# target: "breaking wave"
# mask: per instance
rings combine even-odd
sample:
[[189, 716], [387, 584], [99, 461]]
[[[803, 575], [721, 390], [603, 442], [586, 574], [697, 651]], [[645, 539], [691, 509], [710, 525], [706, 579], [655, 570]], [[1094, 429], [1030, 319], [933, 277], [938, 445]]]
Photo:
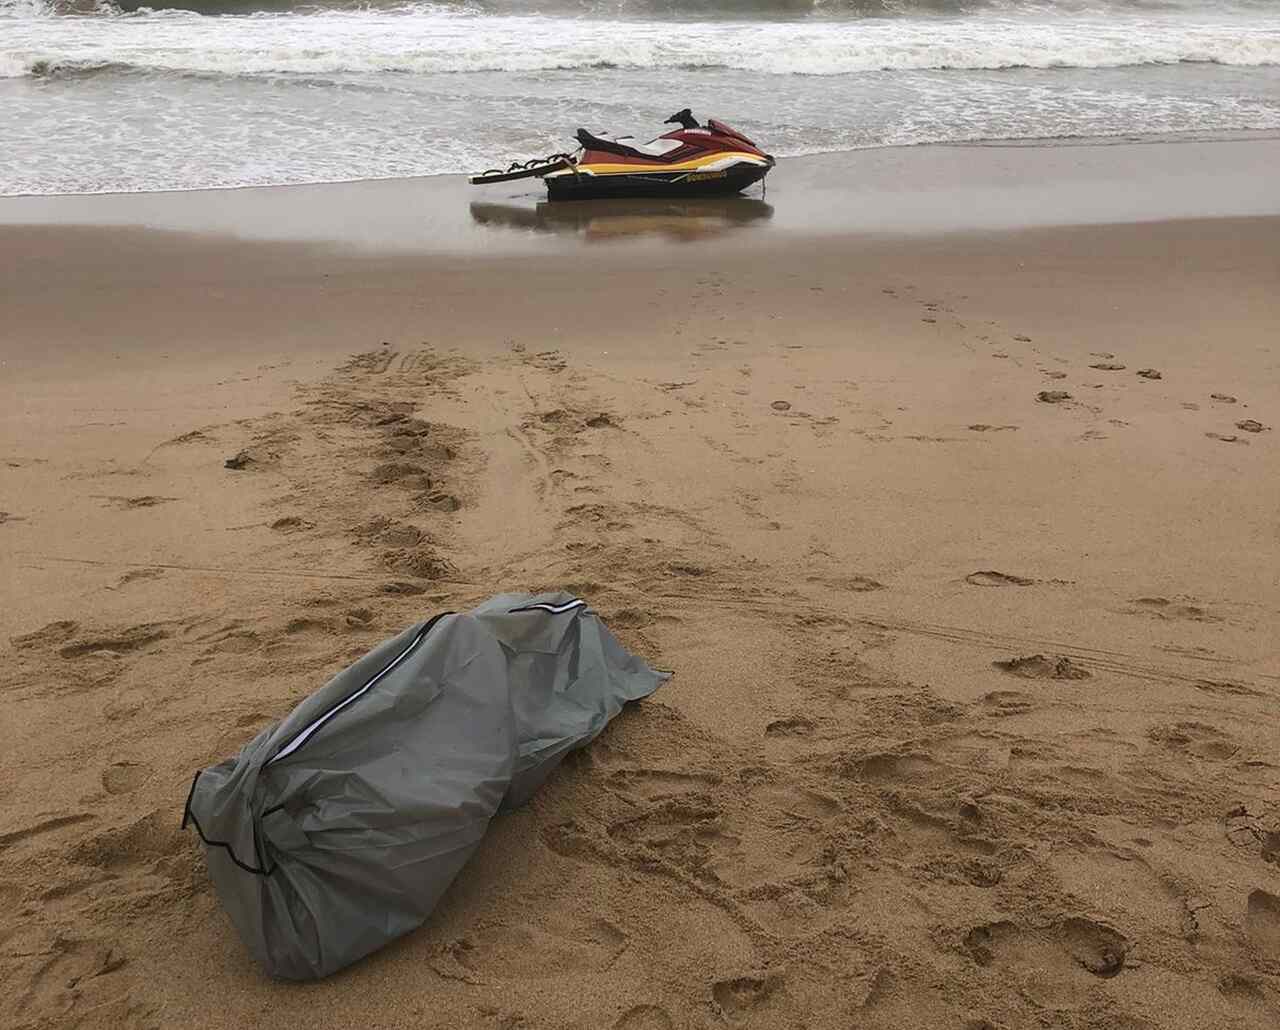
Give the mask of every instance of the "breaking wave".
[[[434, 7], [382, 12], [327, 12], [306, 17], [205, 18], [194, 14], [112, 18], [111, 32], [30, 33], [28, 46], [0, 48], [0, 77], [67, 78], [107, 73], [148, 72], [235, 76], [406, 73], [530, 72], [611, 68], [634, 70], [721, 69], [773, 75], [827, 76], [887, 70], [977, 70], [1099, 68], [1196, 63], [1249, 67], [1280, 65], [1280, 22], [1248, 32], [1231, 23], [1154, 21], [1138, 33], [1131, 24], [1007, 19], [856, 23], [780, 22], [610, 23], [590, 20], [444, 13]], [[75, 19], [84, 30], [107, 28], [95, 19]]]
[[382, 11], [415, 7], [472, 14], [569, 16], [609, 18], [717, 19], [788, 18], [811, 16], [838, 18], [910, 18], [924, 16], [956, 17], [985, 14], [1046, 14], [1058, 16], [1084, 13], [1097, 15], [1191, 11], [1266, 11], [1269, 0], [1039, 0], [427, 0], [421, 4], [409, 0], [0, 0], [0, 17], [43, 15], [124, 14], [178, 11], [209, 15], [336, 11]]

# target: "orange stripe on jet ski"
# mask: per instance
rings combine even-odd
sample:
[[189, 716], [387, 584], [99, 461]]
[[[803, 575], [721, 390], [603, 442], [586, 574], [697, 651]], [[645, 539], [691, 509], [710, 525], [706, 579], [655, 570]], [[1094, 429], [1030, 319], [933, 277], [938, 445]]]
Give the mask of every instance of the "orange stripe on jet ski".
[[744, 152], [718, 151], [686, 161], [675, 163], [647, 162], [621, 162], [617, 161], [601, 162], [579, 162], [573, 168], [551, 173], [547, 178], [574, 174], [574, 168], [580, 172], [597, 175], [618, 174], [633, 174], [639, 172], [659, 172], [694, 171], [707, 165], [733, 159], [740, 160], [753, 165], [765, 165], [766, 161], [758, 155]]

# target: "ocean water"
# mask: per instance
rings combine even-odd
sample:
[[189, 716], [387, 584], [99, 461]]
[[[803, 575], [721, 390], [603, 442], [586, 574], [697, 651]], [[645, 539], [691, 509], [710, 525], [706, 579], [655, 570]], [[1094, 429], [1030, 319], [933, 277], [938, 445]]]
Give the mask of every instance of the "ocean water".
[[1186, 135], [1208, 137], [1249, 130], [1280, 131], [1280, 0], [485, 0], [292, 4], [275, 0], [168, 0], [167, 6], [135, 6], [131, 0], [0, 0], [0, 195], [134, 191], [313, 182], [464, 172], [570, 148], [576, 127], [651, 136], [666, 116], [685, 106], [736, 125], [778, 156], [932, 142]]

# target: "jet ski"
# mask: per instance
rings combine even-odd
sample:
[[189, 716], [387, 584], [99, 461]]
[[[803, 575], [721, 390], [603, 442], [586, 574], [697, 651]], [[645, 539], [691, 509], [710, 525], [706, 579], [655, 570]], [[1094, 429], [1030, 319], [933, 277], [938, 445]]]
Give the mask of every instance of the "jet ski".
[[734, 194], [765, 178], [776, 162], [744, 134], [713, 118], [701, 126], [687, 108], [665, 120], [679, 127], [646, 143], [594, 133], [583, 128], [577, 129], [578, 150], [488, 171], [469, 177], [474, 186], [530, 177], [542, 177], [551, 200], [657, 197], [690, 197]]

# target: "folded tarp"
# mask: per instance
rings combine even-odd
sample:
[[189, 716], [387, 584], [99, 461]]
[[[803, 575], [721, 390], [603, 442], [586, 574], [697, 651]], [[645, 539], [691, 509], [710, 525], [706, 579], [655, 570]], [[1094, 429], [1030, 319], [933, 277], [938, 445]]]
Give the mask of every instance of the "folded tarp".
[[284, 720], [259, 734], [236, 756], [195, 774], [182, 825], [193, 824], [204, 843], [209, 871], [223, 905], [252, 954], [270, 975], [292, 979], [322, 978], [421, 925], [475, 850], [496, 812], [523, 804], [569, 751], [591, 741], [626, 702], [650, 695], [666, 677], [624, 649], [582, 599], [563, 594], [498, 596], [465, 614], [446, 614], [413, 626], [360, 659], [296, 707]]

